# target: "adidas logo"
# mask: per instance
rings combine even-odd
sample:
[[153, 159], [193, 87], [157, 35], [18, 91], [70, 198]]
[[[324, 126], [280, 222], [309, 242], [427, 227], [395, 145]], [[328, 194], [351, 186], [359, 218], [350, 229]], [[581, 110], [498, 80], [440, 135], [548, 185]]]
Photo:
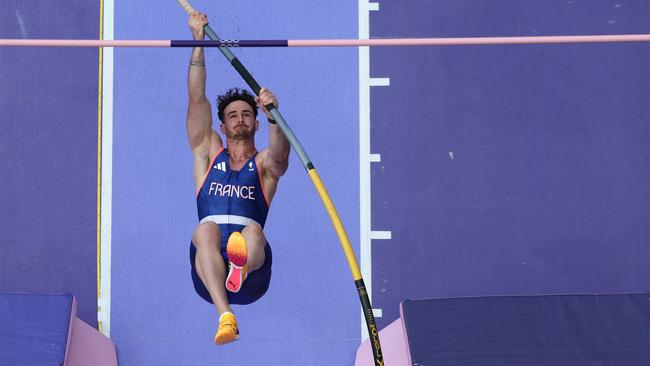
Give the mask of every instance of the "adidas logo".
[[225, 172], [226, 170], [226, 163], [224, 162], [220, 162], [220, 163], [215, 164], [213, 168]]

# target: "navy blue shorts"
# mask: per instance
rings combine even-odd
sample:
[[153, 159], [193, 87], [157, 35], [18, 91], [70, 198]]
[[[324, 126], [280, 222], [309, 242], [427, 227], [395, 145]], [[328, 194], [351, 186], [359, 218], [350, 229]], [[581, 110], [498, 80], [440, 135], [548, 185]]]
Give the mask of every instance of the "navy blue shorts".
[[[268, 241], [264, 247], [265, 255], [265, 259], [263, 265], [257, 270], [249, 273], [240, 291], [236, 293], [226, 291], [229, 303], [243, 305], [252, 303], [256, 301], [264, 295], [268, 289], [271, 277], [272, 257], [272, 251]], [[191, 275], [195, 290], [203, 299], [212, 304], [213, 302], [207, 289], [196, 271], [195, 266], [196, 249], [192, 242], [190, 242], [190, 251]], [[222, 257], [227, 268], [228, 261], [225, 247], [222, 246], [221, 251]]]

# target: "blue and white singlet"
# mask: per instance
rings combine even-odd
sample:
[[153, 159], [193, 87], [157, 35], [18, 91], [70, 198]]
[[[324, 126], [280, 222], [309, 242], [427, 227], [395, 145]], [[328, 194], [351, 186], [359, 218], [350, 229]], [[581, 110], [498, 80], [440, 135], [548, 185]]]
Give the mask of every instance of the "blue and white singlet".
[[269, 205], [264, 190], [262, 180], [262, 173], [257, 166], [255, 157], [257, 153], [247, 161], [239, 171], [230, 169], [230, 156], [226, 148], [218, 152], [210, 165], [202, 184], [197, 193], [197, 203], [198, 217], [201, 223], [211, 221], [219, 224], [221, 232], [221, 246], [225, 247], [229, 235], [235, 231], [241, 231], [245, 225], [256, 223], [264, 228], [269, 209]]

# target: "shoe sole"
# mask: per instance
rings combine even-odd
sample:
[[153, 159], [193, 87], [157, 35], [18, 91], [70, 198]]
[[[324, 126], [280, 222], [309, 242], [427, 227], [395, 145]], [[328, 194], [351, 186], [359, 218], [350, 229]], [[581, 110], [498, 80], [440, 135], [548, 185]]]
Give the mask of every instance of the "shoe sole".
[[240, 291], [244, 280], [244, 267], [247, 261], [247, 251], [245, 239], [239, 232], [235, 232], [230, 235], [226, 250], [229, 263], [229, 272], [226, 281], [226, 288], [231, 292], [236, 293]]
[[220, 335], [222, 336], [217, 335], [215, 338], [215, 343], [218, 345], [222, 345], [226, 344], [239, 340], [239, 334], [235, 334], [234, 338], [229, 335]]

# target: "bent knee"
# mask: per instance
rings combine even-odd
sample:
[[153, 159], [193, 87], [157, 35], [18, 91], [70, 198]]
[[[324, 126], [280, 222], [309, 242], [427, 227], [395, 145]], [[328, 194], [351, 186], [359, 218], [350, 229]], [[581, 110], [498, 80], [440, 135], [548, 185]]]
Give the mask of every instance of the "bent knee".
[[248, 235], [253, 236], [262, 237], [264, 236], [263, 231], [260, 225], [256, 223], [246, 225], [242, 231], [243, 236], [244, 235]]
[[220, 238], [220, 231], [218, 225], [211, 222], [208, 222], [197, 225], [192, 235], [192, 242], [196, 248], [207, 246], [213, 246], [215, 242], [218, 242]]

